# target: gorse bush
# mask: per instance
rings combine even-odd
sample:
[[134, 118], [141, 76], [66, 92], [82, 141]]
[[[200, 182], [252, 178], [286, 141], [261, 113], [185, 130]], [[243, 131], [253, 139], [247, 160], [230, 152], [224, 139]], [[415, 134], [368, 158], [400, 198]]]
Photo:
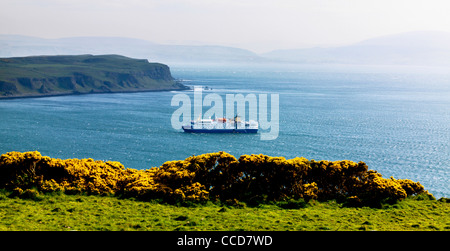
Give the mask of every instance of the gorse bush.
[[419, 182], [391, 178], [387, 180], [375, 171], [369, 170], [364, 162], [356, 163], [348, 160], [338, 161], [318, 161], [301, 158], [288, 159], [263, 155], [243, 155], [238, 159], [225, 152], [210, 153], [192, 157], [182, 160], [165, 162], [162, 166], [145, 170], [138, 170], [124, 167], [121, 163], [112, 161], [97, 161], [90, 159], [70, 159], [64, 160], [47, 157], [36, 152], [10, 152], [0, 156], [0, 188], [11, 189], [19, 188], [24, 190], [33, 188], [45, 192], [62, 191], [68, 193], [111, 194], [127, 197], [133, 197], [144, 200], [159, 199], [170, 202], [219, 200], [226, 201], [234, 200], [257, 203], [272, 201], [287, 201], [298, 199], [308, 200], [312, 199], [325, 200], [335, 199], [347, 201], [352, 205], [376, 205], [382, 202], [401, 200], [411, 195], [424, 194], [432, 197]]

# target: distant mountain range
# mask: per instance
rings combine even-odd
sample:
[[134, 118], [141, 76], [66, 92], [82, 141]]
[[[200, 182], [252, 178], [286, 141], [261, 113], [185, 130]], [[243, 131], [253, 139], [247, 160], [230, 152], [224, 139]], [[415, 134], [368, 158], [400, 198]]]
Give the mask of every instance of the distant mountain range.
[[348, 64], [401, 65], [450, 65], [450, 33], [442, 32], [423, 31], [421, 32], [411, 32], [380, 37], [366, 40], [361, 42], [346, 46], [327, 48], [317, 48], [290, 50], [278, 50], [265, 53], [260, 56], [274, 60], [278, 60], [288, 62], [313, 63], [331, 63]]
[[421, 31], [397, 34], [370, 39], [346, 46], [324, 48], [320, 47], [303, 49], [277, 50], [261, 54], [257, 54], [244, 49], [222, 46], [167, 45], [159, 44], [144, 40], [118, 37], [76, 37], [56, 39], [45, 39], [33, 37], [14, 35], [0, 35], [0, 57], [12, 57], [37, 55], [116, 54], [137, 58], [146, 58], [153, 62], [162, 62], [167, 64], [176, 63], [276, 63], [284, 62], [289, 63], [318, 64], [359, 64], [392, 65], [443, 65], [450, 66], [450, 32]]
[[151, 62], [161, 62], [165, 63], [176, 62], [188, 63], [193, 62], [226, 62], [245, 61], [247, 62], [264, 60], [260, 56], [250, 51], [238, 48], [218, 46], [167, 45], [158, 44], [144, 40], [118, 37], [76, 37], [56, 39], [45, 39], [33, 37], [12, 35], [0, 35], [0, 57], [14, 57], [36, 55], [65, 55], [88, 54], [100, 55], [103, 54], [117, 54], [135, 58], [146, 58]]

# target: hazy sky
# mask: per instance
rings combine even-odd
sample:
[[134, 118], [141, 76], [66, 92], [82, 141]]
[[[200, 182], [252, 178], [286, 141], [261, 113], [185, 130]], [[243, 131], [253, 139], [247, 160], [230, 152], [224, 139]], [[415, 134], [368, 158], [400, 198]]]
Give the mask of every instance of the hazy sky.
[[0, 34], [16, 34], [52, 38], [79, 36], [118, 36], [144, 39], [160, 43], [197, 44], [213, 44], [233, 46], [249, 49], [259, 53], [274, 49], [297, 48], [316, 45], [338, 45], [351, 43], [378, 36], [417, 30], [433, 30], [450, 31], [450, 1], [445, 0], [270, 0], [112, 0], [0, 0]]

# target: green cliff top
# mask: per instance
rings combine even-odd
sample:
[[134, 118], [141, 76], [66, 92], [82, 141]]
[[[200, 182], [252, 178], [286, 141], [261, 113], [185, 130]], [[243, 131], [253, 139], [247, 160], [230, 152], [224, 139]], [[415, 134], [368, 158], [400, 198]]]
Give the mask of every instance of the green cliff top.
[[158, 63], [150, 63], [145, 59], [135, 59], [117, 55], [78, 55], [74, 56], [70, 55], [62, 56], [40, 56], [5, 58], [0, 58], [0, 98], [34, 96], [42, 96], [89, 93], [122, 92], [150, 91], [159, 90], [186, 89], [183, 85], [177, 83], [171, 75], [169, 67], [166, 65]]

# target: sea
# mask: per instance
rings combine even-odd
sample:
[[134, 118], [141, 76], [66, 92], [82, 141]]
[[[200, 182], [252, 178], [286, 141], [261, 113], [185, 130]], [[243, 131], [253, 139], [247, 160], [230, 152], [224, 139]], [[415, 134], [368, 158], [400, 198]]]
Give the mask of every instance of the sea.
[[[172, 98], [179, 94], [185, 94], [194, 99], [193, 91], [174, 91], [76, 95], [0, 100], [0, 153], [15, 151], [39, 151], [43, 155], [55, 158], [88, 158], [119, 161], [127, 168], [146, 169], [160, 166], [166, 161], [181, 160], [193, 155], [222, 151], [226, 151], [237, 158], [244, 154], [262, 154], [287, 158], [302, 157], [318, 160], [341, 160], [362, 161], [385, 177], [418, 181], [437, 198], [450, 196], [450, 68], [441, 67], [397, 66], [255, 64], [251, 65], [221, 64], [172, 64], [171, 69], [172, 75], [186, 85], [207, 87], [202, 96], [217, 94], [225, 99], [226, 94], [254, 95], [259, 98], [263, 94], [279, 96], [278, 136], [272, 140], [262, 140], [260, 134], [190, 134], [174, 128], [171, 123], [172, 114], [181, 106], [171, 105]], [[209, 109], [205, 106], [203, 112]]]

